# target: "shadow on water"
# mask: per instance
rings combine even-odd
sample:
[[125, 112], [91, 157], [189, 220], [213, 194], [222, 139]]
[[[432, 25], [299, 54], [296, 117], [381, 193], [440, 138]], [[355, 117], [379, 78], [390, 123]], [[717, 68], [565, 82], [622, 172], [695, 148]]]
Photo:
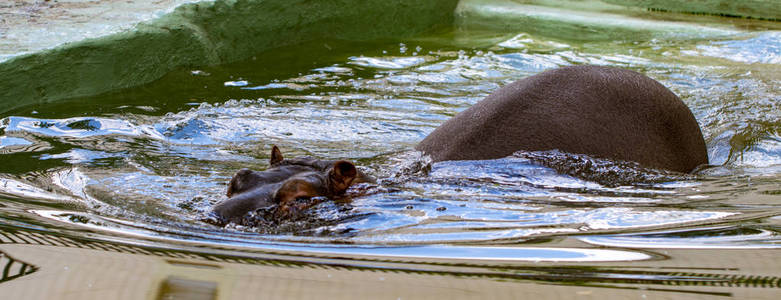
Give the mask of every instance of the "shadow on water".
[[[257, 265], [286, 269], [333, 269], [348, 274], [368, 272], [488, 279], [492, 284], [510, 281], [726, 296], [742, 294], [733, 288], [780, 288], [781, 281], [761, 266], [765, 260], [778, 258], [781, 190], [780, 78], [777, 72], [779, 33], [771, 32], [749, 33], [717, 40], [576, 43], [516, 33], [501, 34], [476, 31], [452, 31], [417, 40], [354, 43], [329, 39], [262, 53], [243, 63], [192, 70], [179, 70], [152, 84], [93, 97], [22, 108], [0, 119], [0, 224], [3, 281], [45, 270], [47, 266], [16, 261], [18, 245], [50, 246], [67, 256], [93, 250], [214, 264], [218, 270], [232, 264]], [[442, 122], [508, 82], [549, 69], [575, 63], [619, 66], [644, 72], [674, 90], [690, 106], [704, 132], [712, 165], [690, 176], [645, 169], [635, 165], [558, 152], [523, 152], [498, 160], [431, 163], [411, 148]], [[279, 145], [289, 156], [309, 155], [325, 159], [351, 159], [380, 182], [355, 186], [344, 199], [319, 204], [304, 218], [289, 222], [219, 228], [197, 221], [225, 196], [226, 183], [238, 168], [266, 169], [271, 144]], [[160, 286], [158, 296], [176, 294], [179, 289], [201, 290], [214, 298], [220, 284], [171, 273]], [[771, 271], [776, 263], [765, 261]]]

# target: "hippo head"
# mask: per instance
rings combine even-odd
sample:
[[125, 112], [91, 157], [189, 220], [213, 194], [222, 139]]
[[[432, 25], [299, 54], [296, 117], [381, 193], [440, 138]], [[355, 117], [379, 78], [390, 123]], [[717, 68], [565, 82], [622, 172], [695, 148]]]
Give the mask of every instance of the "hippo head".
[[222, 225], [228, 222], [240, 223], [243, 218], [247, 213], [264, 208], [275, 208], [274, 216], [278, 218], [290, 218], [300, 211], [318, 203], [318, 199], [329, 198], [341, 195], [354, 183], [373, 181], [370, 177], [357, 170], [353, 163], [343, 160], [334, 161], [328, 160], [321, 160], [305, 157], [285, 159], [278, 147], [272, 146], [270, 166], [266, 171], [254, 171], [247, 169], [243, 169], [237, 172], [228, 184], [227, 194], [229, 198], [215, 205], [212, 216], [217, 219], [210, 222]]

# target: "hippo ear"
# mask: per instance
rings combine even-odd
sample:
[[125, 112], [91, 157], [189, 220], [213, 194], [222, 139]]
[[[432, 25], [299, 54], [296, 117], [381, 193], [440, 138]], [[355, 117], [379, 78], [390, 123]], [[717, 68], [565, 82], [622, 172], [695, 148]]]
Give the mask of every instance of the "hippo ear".
[[270, 165], [272, 165], [276, 164], [280, 162], [284, 159], [280, 150], [276, 145], [272, 145], [271, 156], [270, 161]]
[[347, 190], [353, 182], [357, 175], [357, 171], [353, 163], [346, 161], [336, 161], [332, 167], [329, 173], [329, 182], [331, 190], [336, 194], [340, 194]]

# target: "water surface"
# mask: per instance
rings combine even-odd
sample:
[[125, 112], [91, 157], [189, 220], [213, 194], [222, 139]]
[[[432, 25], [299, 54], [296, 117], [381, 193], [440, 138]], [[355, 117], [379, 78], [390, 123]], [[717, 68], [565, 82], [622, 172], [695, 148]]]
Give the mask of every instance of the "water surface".
[[[303, 255], [380, 256], [432, 259], [579, 262], [664, 260], [665, 255], [653, 249], [776, 249], [781, 247], [781, 106], [781, 31], [747, 30], [718, 39], [582, 42], [553, 39], [521, 32], [503, 33], [454, 29], [413, 40], [362, 42], [323, 40], [258, 54], [250, 60], [225, 66], [175, 71], [153, 84], [99, 96], [19, 109], [0, 117], [0, 222], [8, 226], [110, 241], [152, 242], [175, 247], [299, 253]], [[659, 81], [679, 95], [692, 110], [704, 134], [712, 165], [690, 175], [643, 169], [629, 164], [558, 152], [524, 153], [496, 160], [431, 163], [412, 147], [441, 123], [509, 82], [557, 67], [581, 64], [609, 65], [639, 71]], [[278, 145], [287, 157], [306, 155], [324, 159], [349, 159], [380, 180], [375, 184], [362, 184], [349, 191], [347, 199], [318, 205], [306, 219], [271, 226], [218, 228], [199, 221], [214, 203], [225, 199], [226, 183], [239, 168], [266, 169], [271, 145]], [[674, 282], [686, 280], [652, 273], [645, 279]], [[615, 282], [641, 282], [633, 274], [614, 275]], [[561, 276], [576, 281], [583, 279], [573, 271]], [[696, 252], [681, 252], [680, 257], [696, 256]]]

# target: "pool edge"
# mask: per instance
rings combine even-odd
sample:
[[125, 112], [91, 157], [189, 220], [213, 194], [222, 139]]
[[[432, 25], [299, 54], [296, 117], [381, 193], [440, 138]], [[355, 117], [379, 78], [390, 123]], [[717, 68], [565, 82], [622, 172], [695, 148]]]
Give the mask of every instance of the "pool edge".
[[132, 30], [61, 45], [54, 48], [14, 57], [0, 64], [0, 113], [27, 105], [47, 103], [70, 98], [95, 95], [110, 91], [149, 83], [178, 68], [207, 66], [239, 61], [266, 50], [324, 37], [351, 40], [412, 37], [440, 26], [451, 26], [458, 0], [435, 0], [422, 2], [411, 0], [373, 0], [369, 1], [353, 0], [308, 1], [302, 0], [219, 0], [184, 4], [160, 18], [138, 24]]

